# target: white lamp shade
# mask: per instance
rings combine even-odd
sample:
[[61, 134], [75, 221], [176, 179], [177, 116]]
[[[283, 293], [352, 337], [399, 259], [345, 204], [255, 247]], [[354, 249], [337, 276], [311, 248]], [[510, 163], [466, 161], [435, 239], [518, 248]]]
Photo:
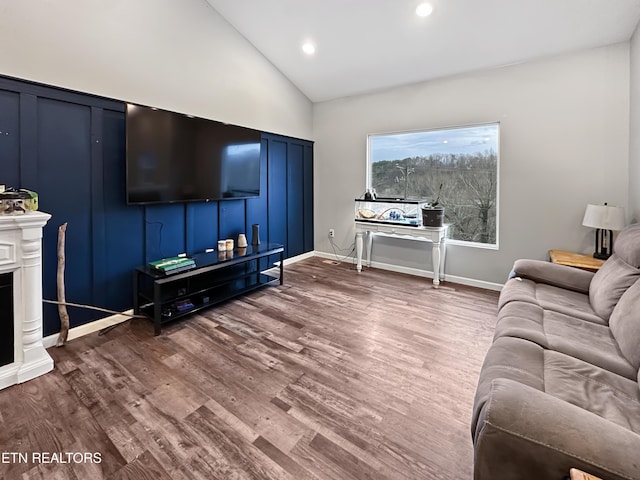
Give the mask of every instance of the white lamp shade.
[[608, 205], [598, 205], [588, 204], [585, 213], [583, 220], [583, 226], [601, 229], [612, 230], [618, 231], [624, 229], [626, 224], [625, 217], [625, 212], [623, 207], [612, 206]]

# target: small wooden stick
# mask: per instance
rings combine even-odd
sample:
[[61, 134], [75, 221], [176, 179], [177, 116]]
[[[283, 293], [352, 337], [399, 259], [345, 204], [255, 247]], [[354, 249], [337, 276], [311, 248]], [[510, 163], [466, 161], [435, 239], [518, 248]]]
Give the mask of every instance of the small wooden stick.
[[69, 316], [66, 308], [64, 275], [65, 265], [65, 237], [67, 224], [66, 222], [58, 228], [58, 233], [57, 256], [58, 260], [57, 269], [57, 285], [58, 309], [61, 325], [60, 333], [59, 334], [56, 345], [57, 347], [64, 346], [68, 337], [69, 327]]

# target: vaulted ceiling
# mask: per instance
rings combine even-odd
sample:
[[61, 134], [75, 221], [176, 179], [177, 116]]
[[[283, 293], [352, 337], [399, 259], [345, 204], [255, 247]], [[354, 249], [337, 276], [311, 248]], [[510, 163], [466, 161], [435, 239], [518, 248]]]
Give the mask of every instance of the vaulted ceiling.
[[[582, 49], [629, 41], [640, 19], [640, 0], [427, 0], [433, 7], [433, 13], [427, 17], [417, 17], [415, 10], [422, 0], [207, 0], [209, 4], [229, 22], [310, 99], [316, 102], [500, 66]], [[301, 45], [309, 41], [317, 48], [313, 55], [303, 53]]]

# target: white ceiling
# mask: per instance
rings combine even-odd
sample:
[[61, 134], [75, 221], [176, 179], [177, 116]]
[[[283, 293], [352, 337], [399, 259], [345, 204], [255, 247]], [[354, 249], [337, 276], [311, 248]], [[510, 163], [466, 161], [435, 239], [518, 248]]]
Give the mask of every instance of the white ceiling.
[[[640, 0], [427, 0], [435, 7], [431, 17], [419, 18], [414, 12], [421, 0], [206, 0], [311, 100], [317, 102], [447, 76], [514, 63], [575, 50], [629, 41], [640, 18]], [[301, 46], [304, 41], [312, 41], [316, 46], [316, 52], [312, 57], [302, 53]]]

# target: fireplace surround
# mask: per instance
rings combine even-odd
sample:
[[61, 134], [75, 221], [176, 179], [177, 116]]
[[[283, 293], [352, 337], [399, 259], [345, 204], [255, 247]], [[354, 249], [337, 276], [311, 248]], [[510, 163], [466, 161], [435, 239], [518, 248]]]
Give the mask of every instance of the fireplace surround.
[[[13, 333], [13, 342], [9, 339], [2, 342], [0, 346], [3, 350], [0, 371], [0, 388], [24, 382], [53, 370], [53, 361], [43, 346], [42, 305], [42, 230], [51, 215], [41, 212], [30, 212], [22, 215], [0, 215], [0, 309], [3, 313], [0, 319], [0, 331]], [[12, 329], [5, 323], [12, 321]], [[6, 294], [8, 288], [12, 293]]]

